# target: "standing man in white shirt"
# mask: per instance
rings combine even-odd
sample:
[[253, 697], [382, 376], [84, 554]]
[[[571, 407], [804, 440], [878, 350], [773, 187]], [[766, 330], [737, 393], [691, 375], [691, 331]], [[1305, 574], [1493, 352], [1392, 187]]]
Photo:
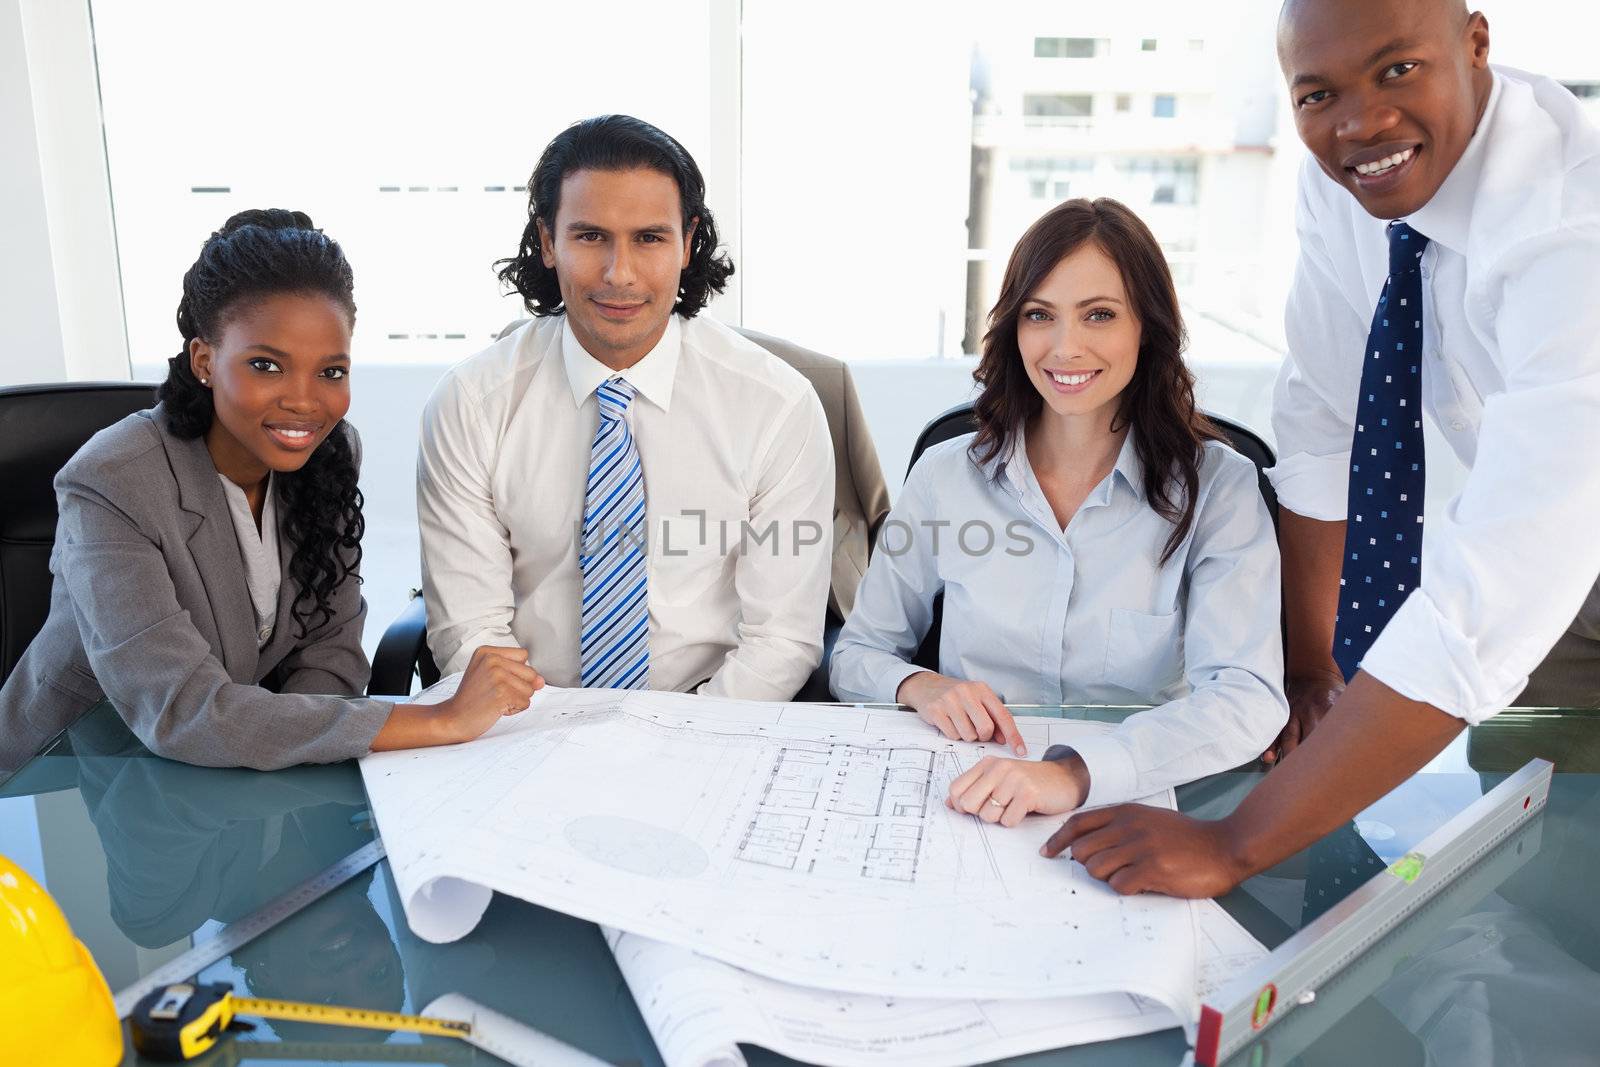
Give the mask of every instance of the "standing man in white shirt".
[[[1279, 21], [1279, 50], [1300, 135], [1312, 154], [1301, 178], [1298, 213], [1301, 254], [1287, 315], [1290, 354], [1276, 393], [1275, 423], [1282, 459], [1272, 476], [1280, 499], [1292, 701], [1302, 734], [1314, 724], [1319, 703], [1332, 708], [1310, 739], [1282, 738], [1282, 762], [1228, 819], [1206, 823], [1150, 809], [1106, 809], [1070, 819], [1045, 847], [1051, 856], [1066, 848], [1120, 891], [1215, 895], [1330, 832], [1424, 765], [1466, 726], [1493, 716], [1516, 699], [1571, 705], [1600, 704], [1600, 476], [1600, 303], [1593, 294], [1600, 263], [1600, 134], [1568, 91], [1552, 80], [1489, 65], [1489, 23], [1458, 0], [1288, 0]], [[1424, 413], [1470, 470], [1465, 485], [1447, 506], [1422, 514]]]
[[502, 263], [501, 278], [522, 295], [533, 320], [449, 371], [424, 412], [418, 470], [418, 505], [429, 644], [443, 672], [461, 670], [479, 645], [518, 645], [528, 650], [531, 662], [552, 685], [692, 691], [744, 699], [790, 699], [820, 661], [829, 572], [834, 473], [830, 439], [819, 399], [800, 373], [700, 311], [734, 269], [718, 244], [700, 170], [677, 140], [639, 119], [613, 114], [575, 123], [549, 143], [530, 180], [530, 217], [517, 255]]

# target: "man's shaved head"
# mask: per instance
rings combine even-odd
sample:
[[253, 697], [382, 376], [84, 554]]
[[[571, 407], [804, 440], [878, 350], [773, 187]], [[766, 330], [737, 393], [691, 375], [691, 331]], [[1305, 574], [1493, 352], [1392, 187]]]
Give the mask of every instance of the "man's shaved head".
[[[1280, 42], [1286, 24], [1307, 9], [1330, 9], [1336, 14], [1345, 9], [1376, 4], [1383, 4], [1385, 0], [1285, 0], [1280, 10], [1279, 25]], [[1417, 10], [1428, 8], [1453, 20], [1458, 24], [1464, 24], [1470, 13], [1465, 0], [1398, 0], [1406, 7]]]
[[1347, 188], [1371, 214], [1389, 219], [1408, 215], [1430, 200], [1465, 151], [1487, 102], [1493, 79], [1488, 67], [1488, 22], [1480, 13], [1469, 13], [1464, 0], [1286, 0], [1279, 15], [1277, 46], [1299, 134], [1330, 178]]

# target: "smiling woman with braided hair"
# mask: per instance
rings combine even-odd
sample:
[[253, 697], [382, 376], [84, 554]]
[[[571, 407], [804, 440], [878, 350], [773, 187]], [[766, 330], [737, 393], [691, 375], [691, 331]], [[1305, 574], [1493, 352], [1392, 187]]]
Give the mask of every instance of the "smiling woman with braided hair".
[[60, 515], [51, 567], [54, 578], [50, 616], [0, 692], [0, 732], [10, 750], [48, 739], [100, 699], [108, 699], [143, 742], [159, 755], [197, 764], [270, 768], [355, 757], [372, 750], [458, 742], [476, 737], [503, 715], [523, 710], [542, 681], [519, 649], [480, 649], [453, 699], [435, 706], [393, 705], [359, 696], [370, 671], [360, 643], [366, 608], [359, 592], [362, 521], [358, 437], [344, 418], [350, 403], [350, 340], [355, 314], [352, 271], [341, 249], [302, 213], [275, 209], [241, 212], [210, 236], [184, 279], [177, 320], [184, 347], [171, 360], [156, 408], [134, 414], [94, 436], [62, 469], [55, 481]]

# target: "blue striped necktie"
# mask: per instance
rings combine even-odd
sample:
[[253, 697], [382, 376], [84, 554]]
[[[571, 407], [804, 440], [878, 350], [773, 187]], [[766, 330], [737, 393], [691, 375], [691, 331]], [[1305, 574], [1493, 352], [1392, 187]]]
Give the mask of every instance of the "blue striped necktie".
[[591, 451], [579, 561], [582, 572], [580, 663], [581, 685], [586, 688], [648, 688], [649, 658], [648, 578], [646, 548], [645, 489], [639, 454], [624, 415], [635, 395], [635, 388], [621, 378], [604, 382], [596, 392], [601, 417]]
[[1420, 262], [1429, 239], [1402, 222], [1391, 222], [1388, 229], [1390, 272], [1375, 312], [1366, 347], [1352, 443], [1346, 535], [1333, 651], [1335, 660], [1347, 680], [1410, 591], [1420, 585], [1425, 465], [1421, 402], [1423, 319]]

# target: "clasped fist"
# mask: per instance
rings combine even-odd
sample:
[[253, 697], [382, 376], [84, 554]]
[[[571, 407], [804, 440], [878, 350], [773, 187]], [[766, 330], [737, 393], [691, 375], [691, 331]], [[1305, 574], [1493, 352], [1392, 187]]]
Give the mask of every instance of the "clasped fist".
[[533, 694], [545, 684], [541, 675], [528, 664], [528, 654], [523, 648], [480, 646], [473, 654], [454, 695], [439, 705], [439, 712], [452, 739], [459, 742], [474, 739], [490, 728], [501, 717], [518, 713], [528, 708]]

